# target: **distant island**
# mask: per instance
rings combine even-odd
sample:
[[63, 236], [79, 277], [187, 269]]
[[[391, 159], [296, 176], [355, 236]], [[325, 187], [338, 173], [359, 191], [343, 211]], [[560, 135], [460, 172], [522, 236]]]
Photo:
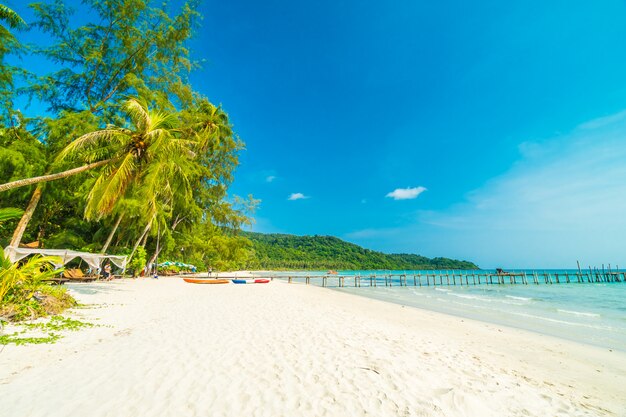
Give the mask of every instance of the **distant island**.
[[252, 242], [255, 260], [258, 264], [258, 269], [322, 270], [326, 269], [341, 270], [375, 270], [379, 269], [398, 270], [451, 269], [480, 269], [474, 263], [467, 261], [462, 261], [441, 257], [429, 258], [415, 254], [388, 254], [367, 249], [332, 236], [300, 236], [284, 234], [266, 234], [250, 232], [241, 233]]

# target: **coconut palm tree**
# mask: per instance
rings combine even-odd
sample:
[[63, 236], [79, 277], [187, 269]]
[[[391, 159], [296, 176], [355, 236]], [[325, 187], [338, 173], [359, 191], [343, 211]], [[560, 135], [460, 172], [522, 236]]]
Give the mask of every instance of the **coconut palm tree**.
[[168, 191], [170, 179], [182, 173], [183, 169], [177, 165], [184, 160], [188, 162], [195, 157], [193, 141], [180, 137], [178, 129], [178, 119], [176, 115], [149, 110], [145, 103], [135, 98], [130, 98], [124, 105], [124, 109], [130, 121], [131, 128], [109, 126], [105, 129], [83, 135], [64, 148], [56, 159], [60, 161], [77, 157], [91, 159], [102, 159], [108, 161], [104, 166], [88, 196], [85, 211], [86, 220], [96, 219], [110, 213], [116, 203], [125, 193], [129, 185], [133, 183], [139, 186], [147, 182], [150, 186], [144, 189], [149, 204], [158, 196]]
[[[129, 98], [122, 106], [129, 120], [128, 127], [108, 126], [104, 129], [86, 134], [73, 141], [60, 152], [56, 159], [57, 163], [80, 160], [84, 165], [61, 172], [0, 185], [0, 192], [23, 186], [63, 178], [96, 168], [101, 167], [100, 172], [88, 196], [85, 212], [85, 219], [98, 219], [110, 213], [118, 200], [122, 197], [131, 183], [139, 184], [144, 176], [155, 187], [163, 187], [162, 190], [153, 189], [146, 199], [150, 204], [164, 192], [169, 192], [170, 187], [166, 186], [169, 176], [182, 173], [185, 163], [194, 157], [195, 142], [183, 137], [181, 131], [176, 129], [179, 120], [175, 114], [165, 113], [148, 109], [147, 104], [138, 98]], [[29, 205], [11, 241], [12, 247], [18, 244], [38, 201]], [[151, 213], [145, 217], [152, 217]]]

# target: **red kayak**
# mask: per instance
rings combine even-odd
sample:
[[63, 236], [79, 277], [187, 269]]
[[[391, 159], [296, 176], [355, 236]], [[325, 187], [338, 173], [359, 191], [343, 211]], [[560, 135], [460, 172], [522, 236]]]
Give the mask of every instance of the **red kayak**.
[[270, 281], [270, 279], [256, 279], [255, 278], [254, 283], [269, 283]]

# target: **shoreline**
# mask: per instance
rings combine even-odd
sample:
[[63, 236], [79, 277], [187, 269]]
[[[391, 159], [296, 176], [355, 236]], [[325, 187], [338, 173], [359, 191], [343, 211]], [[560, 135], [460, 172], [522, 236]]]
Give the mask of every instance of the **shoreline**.
[[519, 329], [501, 326], [316, 287], [275, 282], [264, 285], [195, 286], [170, 277], [158, 280], [144, 279], [80, 285], [76, 298], [92, 308], [72, 310], [72, 317], [102, 325], [68, 334], [54, 345], [6, 346], [0, 354], [0, 391], [10, 416], [120, 415], [302, 415], [306, 416], [417, 415], [450, 416], [553, 415], [576, 416], [595, 415], [620, 416], [626, 412], [620, 389], [626, 384], [626, 355]]

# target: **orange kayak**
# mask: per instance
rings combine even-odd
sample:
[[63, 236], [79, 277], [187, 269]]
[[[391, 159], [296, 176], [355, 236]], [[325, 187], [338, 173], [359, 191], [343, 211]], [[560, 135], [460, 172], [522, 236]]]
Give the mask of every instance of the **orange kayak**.
[[201, 284], [225, 284], [230, 283], [230, 280], [222, 279], [210, 279], [188, 278], [183, 278], [184, 281], [188, 283]]

